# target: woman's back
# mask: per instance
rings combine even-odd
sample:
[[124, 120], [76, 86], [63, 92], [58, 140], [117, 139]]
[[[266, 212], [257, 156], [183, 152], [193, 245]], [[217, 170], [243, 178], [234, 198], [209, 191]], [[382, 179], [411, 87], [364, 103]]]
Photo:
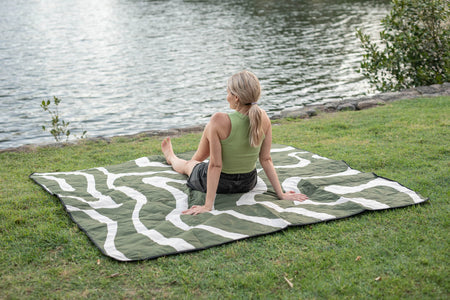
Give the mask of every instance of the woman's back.
[[250, 124], [249, 117], [236, 111], [232, 113], [228, 114], [231, 122], [231, 131], [228, 137], [221, 141], [222, 151], [222, 173], [232, 174], [247, 173], [255, 169], [260, 150], [260, 146], [256, 147], [251, 147], [249, 139], [249, 128]]

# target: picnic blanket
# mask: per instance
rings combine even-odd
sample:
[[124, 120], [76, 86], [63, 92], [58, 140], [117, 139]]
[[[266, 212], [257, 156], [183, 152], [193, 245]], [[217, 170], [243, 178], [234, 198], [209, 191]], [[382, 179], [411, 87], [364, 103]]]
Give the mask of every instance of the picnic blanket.
[[[187, 177], [174, 172], [162, 156], [143, 157], [120, 164], [68, 172], [34, 173], [29, 177], [50, 193], [58, 197], [71, 217], [105, 255], [120, 261], [131, 261], [147, 259], [178, 253], [203, 249], [246, 238], [275, 232], [287, 227], [304, 225], [352, 216], [368, 210], [380, 210], [411, 205], [428, 200], [394, 181], [350, 168], [344, 161], [333, 160], [289, 146], [273, 145], [271, 150], [273, 161], [283, 188], [307, 194], [309, 199], [303, 202], [278, 200], [263, 170], [257, 164], [258, 178], [256, 187], [246, 194], [217, 194], [214, 209], [210, 212], [195, 216], [180, 214], [191, 205], [204, 205], [205, 194], [188, 188], [186, 184]], [[184, 153], [178, 156], [188, 159], [193, 153]]]

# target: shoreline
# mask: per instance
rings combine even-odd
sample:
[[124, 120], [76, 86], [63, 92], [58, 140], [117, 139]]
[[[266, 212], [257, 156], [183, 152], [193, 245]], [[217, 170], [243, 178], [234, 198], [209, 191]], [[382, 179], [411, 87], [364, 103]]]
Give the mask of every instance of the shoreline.
[[[426, 86], [416, 87], [396, 92], [387, 92], [369, 96], [354, 98], [338, 101], [330, 101], [317, 104], [310, 104], [305, 106], [288, 108], [271, 117], [272, 120], [277, 120], [285, 118], [302, 119], [310, 118], [317, 115], [318, 111], [327, 113], [343, 111], [354, 111], [366, 109], [386, 104], [387, 103], [401, 100], [430, 97], [450, 96], [450, 82]], [[189, 133], [198, 133], [203, 131], [205, 124], [193, 126], [163, 130], [153, 130], [145, 131], [134, 134], [105, 137], [101, 136], [64, 142], [59, 142], [36, 144], [28, 144], [16, 147], [12, 147], [0, 149], [0, 153], [11, 152], [28, 152], [36, 150], [37, 148], [50, 147], [62, 147], [79, 144], [85, 141], [105, 141], [109, 143], [115, 138], [127, 138], [131, 139], [136, 138], [163, 136], [178, 136]]]
[[285, 109], [280, 112], [279, 116], [272, 119], [289, 118], [308, 118], [317, 115], [317, 111], [326, 112], [353, 111], [367, 109], [395, 101], [419, 98], [446, 96], [450, 96], [450, 81], [442, 84], [436, 84], [428, 86], [415, 87], [396, 92], [387, 92], [374, 95], [347, 99], [339, 101], [325, 102], [317, 104], [312, 104], [301, 107], [297, 107]]

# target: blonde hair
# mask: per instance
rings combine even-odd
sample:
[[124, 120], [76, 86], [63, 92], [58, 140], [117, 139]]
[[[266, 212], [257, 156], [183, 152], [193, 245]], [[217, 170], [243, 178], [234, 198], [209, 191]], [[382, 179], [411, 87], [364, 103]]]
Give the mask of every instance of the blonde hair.
[[228, 79], [227, 87], [230, 92], [238, 97], [239, 101], [242, 105], [249, 105], [250, 107], [248, 114], [250, 122], [249, 135], [249, 142], [252, 147], [259, 147], [262, 141], [264, 134], [262, 126], [262, 109], [257, 104], [258, 99], [260, 98], [261, 88], [258, 78], [252, 73], [248, 71], [242, 71], [236, 74], [235, 74]]

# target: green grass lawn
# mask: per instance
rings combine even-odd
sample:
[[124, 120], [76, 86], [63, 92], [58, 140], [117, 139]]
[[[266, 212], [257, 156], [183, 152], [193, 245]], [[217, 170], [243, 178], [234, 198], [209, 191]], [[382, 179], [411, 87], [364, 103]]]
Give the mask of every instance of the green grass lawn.
[[[206, 250], [133, 263], [121, 263], [103, 256], [71, 220], [57, 198], [50, 195], [27, 177], [33, 172], [70, 171], [119, 163], [147, 155], [160, 154], [160, 138], [116, 138], [110, 143], [89, 141], [61, 148], [47, 147], [27, 152], [4, 152], [0, 157], [0, 299], [79, 298], [162, 298], [313, 299], [369, 298], [402, 299], [449, 299], [449, 273], [450, 125], [450, 96], [425, 99], [403, 100], [368, 110], [327, 114], [305, 120], [281, 120], [273, 127], [274, 143], [291, 145], [333, 159], [344, 160], [354, 169], [371, 172], [396, 181], [431, 199], [424, 204], [386, 211], [370, 212], [346, 219], [292, 228], [273, 234], [211, 248]], [[189, 134], [172, 140], [177, 153], [195, 149], [201, 134]]]

